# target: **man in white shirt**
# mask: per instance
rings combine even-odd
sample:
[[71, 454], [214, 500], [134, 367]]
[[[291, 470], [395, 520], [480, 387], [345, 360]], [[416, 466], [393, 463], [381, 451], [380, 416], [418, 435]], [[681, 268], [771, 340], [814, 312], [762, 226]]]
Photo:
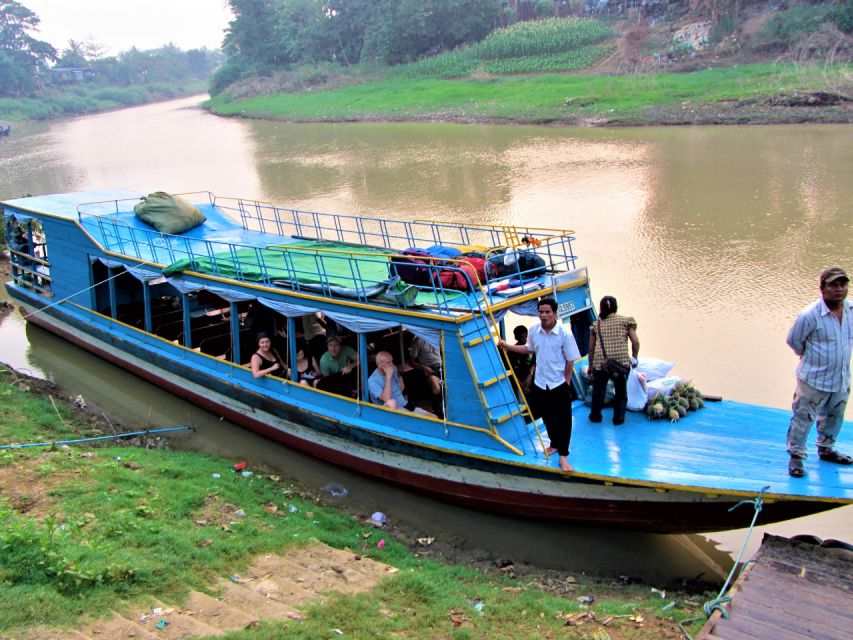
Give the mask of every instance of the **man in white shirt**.
[[537, 364], [531, 389], [531, 399], [541, 415], [551, 442], [546, 452], [559, 454], [559, 467], [565, 471], [574, 471], [567, 460], [572, 428], [572, 412], [571, 383], [574, 361], [581, 357], [569, 325], [559, 322], [557, 315], [557, 302], [552, 298], [542, 298], [537, 305], [540, 322], [530, 327], [526, 345], [512, 345], [503, 340], [498, 343], [499, 348], [517, 353], [535, 353]]

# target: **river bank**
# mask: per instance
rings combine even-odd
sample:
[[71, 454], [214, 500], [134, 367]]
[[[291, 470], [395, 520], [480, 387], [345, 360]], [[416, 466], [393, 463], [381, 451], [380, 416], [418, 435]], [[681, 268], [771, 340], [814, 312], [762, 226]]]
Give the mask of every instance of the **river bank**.
[[[211, 592], [214, 578], [239, 575], [255, 557], [294, 551], [319, 543], [348, 552], [350, 561], [369, 558], [394, 569], [366, 593], [323, 597], [300, 605], [298, 617], [273, 620], [230, 636], [236, 638], [267, 638], [284, 629], [294, 637], [312, 637], [337, 627], [350, 637], [384, 637], [395, 630], [413, 638], [445, 636], [511, 638], [544, 637], [586, 638], [593, 629], [606, 629], [611, 638], [680, 638], [677, 621], [695, 617], [710, 594], [692, 585], [671, 594], [624, 579], [615, 581], [556, 572], [456, 550], [439, 540], [409, 537], [414, 534], [391, 523], [380, 529], [368, 524], [368, 514], [353, 516], [340, 511], [328, 497], [306, 492], [294, 481], [252, 465], [234, 472], [234, 460], [171, 450], [168, 441], [148, 438], [125, 444], [6, 449], [0, 453], [0, 517], [3, 521], [4, 595], [0, 596], [0, 631], [7, 637], [31, 638], [32, 628], [57, 627], [80, 628], [85, 618], [105, 612], [143, 606], [152, 596], [181, 608], [192, 588]], [[132, 430], [133, 425], [122, 425], [89, 410], [79, 399], [64, 398], [53, 383], [28, 377], [4, 367], [0, 376], [5, 411], [0, 419], [0, 444], [79, 438]], [[289, 576], [297, 582], [316, 578], [306, 566], [304, 575]], [[39, 556], [51, 558], [47, 564], [37, 562]]]
[[189, 83], [160, 83], [127, 87], [108, 86], [104, 87], [76, 87], [74, 92], [57, 91], [36, 97], [8, 98], [0, 98], [0, 123], [19, 124], [36, 121], [51, 121], [113, 111], [130, 107], [169, 101], [184, 97], [207, 93], [207, 83], [198, 81]]
[[544, 74], [444, 80], [410, 80], [395, 78], [325, 89], [237, 98], [222, 93], [204, 104], [209, 111], [219, 115], [293, 122], [395, 122], [414, 121], [496, 124], [539, 124], [604, 127], [667, 125], [839, 123], [853, 123], [853, 84], [850, 65], [800, 65], [767, 63], [678, 73], [622, 74]]

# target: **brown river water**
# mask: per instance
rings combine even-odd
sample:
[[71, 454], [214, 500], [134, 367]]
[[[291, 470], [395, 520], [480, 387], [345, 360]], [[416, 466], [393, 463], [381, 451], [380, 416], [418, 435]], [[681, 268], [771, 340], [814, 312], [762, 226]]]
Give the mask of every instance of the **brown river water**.
[[[578, 260], [589, 267], [595, 300], [606, 294], [617, 296], [621, 312], [637, 318], [643, 354], [676, 361], [674, 373], [690, 379], [704, 392], [735, 400], [786, 408], [790, 403], [796, 359], [785, 344], [785, 335], [797, 311], [818, 297], [817, 274], [833, 262], [853, 270], [853, 125], [599, 129], [443, 124], [294, 124], [217, 118], [200, 109], [197, 97], [53, 123], [16, 125], [11, 136], [0, 141], [0, 198], [101, 188], [129, 188], [183, 192], [207, 190], [221, 196], [242, 196], [310, 210], [492, 224], [519, 224], [575, 230]], [[129, 426], [195, 424], [199, 434], [179, 441], [184, 446], [271, 465], [316, 491], [332, 481], [348, 487], [345, 507], [356, 513], [386, 512], [391, 520], [477, 554], [598, 575], [631, 575], [652, 582], [726, 573], [745, 539], [745, 531], [688, 536], [638, 534], [510, 519], [447, 506], [373, 482], [265, 442], [82, 352], [12, 315], [0, 327], [0, 361], [49, 379]], [[817, 516], [761, 528], [749, 538], [748, 554], [760, 544], [761, 530], [783, 535], [802, 533], [853, 541], [853, 506]], [[779, 423], [779, 439], [784, 438], [787, 424]]]

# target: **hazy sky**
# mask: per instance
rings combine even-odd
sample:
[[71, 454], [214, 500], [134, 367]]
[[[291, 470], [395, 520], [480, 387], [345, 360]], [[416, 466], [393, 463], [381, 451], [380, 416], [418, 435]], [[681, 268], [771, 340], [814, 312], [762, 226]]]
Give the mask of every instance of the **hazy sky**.
[[66, 48], [69, 38], [78, 41], [94, 40], [104, 47], [106, 55], [116, 54], [135, 46], [139, 49], [153, 49], [170, 42], [184, 50], [203, 47], [216, 48], [220, 46], [231, 15], [227, 0], [17, 0], [40, 17], [39, 31], [30, 33], [38, 39], [49, 42], [60, 52]]

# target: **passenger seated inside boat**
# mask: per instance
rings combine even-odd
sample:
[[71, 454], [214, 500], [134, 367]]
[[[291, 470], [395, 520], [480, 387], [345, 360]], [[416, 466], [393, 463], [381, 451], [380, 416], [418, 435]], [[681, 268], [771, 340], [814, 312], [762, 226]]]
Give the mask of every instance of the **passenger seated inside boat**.
[[319, 370], [321, 378], [316, 387], [328, 392], [350, 397], [356, 392], [357, 384], [358, 356], [356, 351], [351, 346], [342, 344], [341, 338], [337, 335], [329, 335], [327, 341], [328, 351], [322, 355], [319, 361]]
[[415, 409], [414, 403], [409, 401], [404, 394], [405, 384], [397, 368], [394, 364], [392, 355], [386, 351], [381, 351], [376, 354], [376, 368], [368, 379], [368, 388], [371, 402], [382, 405], [391, 409], [407, 409], [411, 411]]
[[296, 347], [296, 368], [299, 383], [308, 386], [316, 386], [320, 377], [319, 370], [319, 366], [316, 359], [307, 355], [305, 343], [300, 341]]
[[271, 340], [267, 334], [262, 332], [257, 335], [257, 350], [251, 357], [250, 365], [254, 379], [268, 375], [272, 375], [283, 378], [288, 376], [289, 368], [285, 365], [283, 360], [272, 346]]
[[441, 352], [440, 348], [432, 345], [418, 336], [414, 336], [410, 347], [408, 364], [422, 375], [422, 378], [428, 386], [433, 412], [440, 416], [443, 416], [442, 397], [442, 381], [443, 377]]

